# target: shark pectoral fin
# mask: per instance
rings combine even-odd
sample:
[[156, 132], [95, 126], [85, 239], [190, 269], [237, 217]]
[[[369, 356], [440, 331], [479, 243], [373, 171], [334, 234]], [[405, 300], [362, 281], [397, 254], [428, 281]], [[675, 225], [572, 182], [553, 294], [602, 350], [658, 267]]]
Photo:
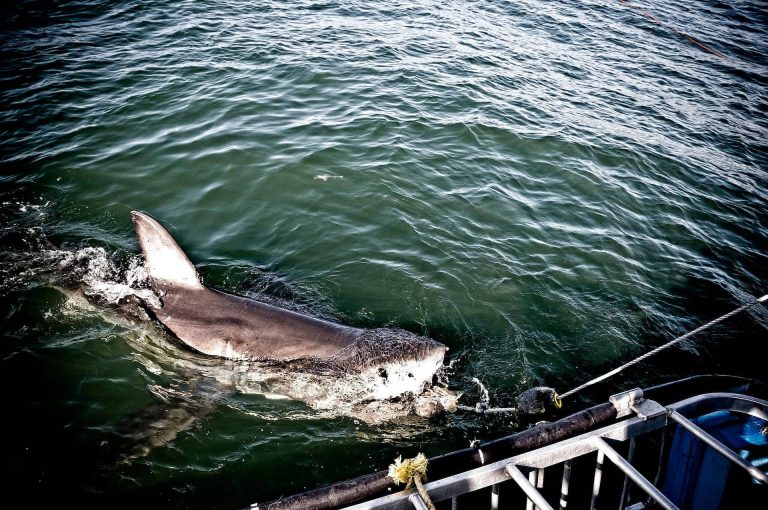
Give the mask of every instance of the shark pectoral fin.
[[158, 221], [143, 213], [132, 210], [131, 215], [145, 260], [145, 265], [152, 282], [156, 285], [161, 284], [174, 285], [189, 288], [204, 288], [194, 266], [183, 251], [168, 232]]

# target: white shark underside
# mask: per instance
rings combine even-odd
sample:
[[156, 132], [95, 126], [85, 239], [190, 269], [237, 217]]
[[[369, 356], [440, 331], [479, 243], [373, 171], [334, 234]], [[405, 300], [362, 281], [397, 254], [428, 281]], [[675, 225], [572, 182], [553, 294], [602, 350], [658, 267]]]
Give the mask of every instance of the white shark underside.
[[378, 384], [366, 384], [369, 390], [358, 396], [365, 400], [384, 400], [408, 393], [417, 395], [430, 386], [434, 375], [442, 366], [447, 347], [428, 338], [403, 331], [384, 328], [369, 330], [341, 325], [249, 299], [224, 293], [204, 286], [191, 262], [171, 236], [158, 222], [144, 213], [132, 212], [132, 217], [145, 259], [145, 264], [153, 291], [159, 296], [159, 302], [147, 302], [146, 307], [164, 326], [186, 345], [203, 354], [237, 360], [275, 363], [289, 369], [319, 376], [331, 376], [341, 381], [350, 379], [370, 381], [375, 378]]

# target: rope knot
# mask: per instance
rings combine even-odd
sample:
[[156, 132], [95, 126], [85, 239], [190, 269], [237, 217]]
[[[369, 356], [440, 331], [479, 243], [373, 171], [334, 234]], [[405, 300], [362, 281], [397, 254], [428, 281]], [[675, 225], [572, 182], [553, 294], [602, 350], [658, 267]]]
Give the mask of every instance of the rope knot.
[[415, 458], [402, 460], [402, 455], [395, 459], [394, 464], [389, 465], [389, 470], [388, 477], [392, 479], [397, 486], [402, 483], [406, 484], [406, 489], [411, 487], [415, 482], [417, 476], [419, 481], [426, 480], [426, 474], [428, 461], [423, 453], [419, 453]]
[[429, 510], [436, 510], [423, 484], [426, 479], [426, 474], [428, 461], [424, 454], [419, 453], [415, 458], [402, 460], [402, 456], [397, 457], [394, 463], [389, 466], [388, 477], [392, 479], [397, 486], [401, 483], [406, 483], [406, 490], [415, 484], [418, 492], [423, 501]]

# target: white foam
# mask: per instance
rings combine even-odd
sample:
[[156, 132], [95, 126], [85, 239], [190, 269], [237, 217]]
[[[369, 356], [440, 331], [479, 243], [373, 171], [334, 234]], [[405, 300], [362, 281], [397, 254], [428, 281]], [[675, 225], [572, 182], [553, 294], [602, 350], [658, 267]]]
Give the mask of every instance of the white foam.
[[157, 307], [161, 306], [159, 298], [148, 288], [142, 287], [146, 282], [146, 270], [141, 264], [141, 259], [137, 257], [131, 259], [127, 270], [123, 273], [109, 256], [104, 248], [98, 247], [87, 247], [75, 251], [59, 250], [45, 250], [40, 254], [42, 258], [56, 264], [57, 270], [64, 279], [79, 280], [82, 291], [87, 297], [96, 298], [107, 304], [117, 305], [126, 298], [133, 296], [150, 305]]

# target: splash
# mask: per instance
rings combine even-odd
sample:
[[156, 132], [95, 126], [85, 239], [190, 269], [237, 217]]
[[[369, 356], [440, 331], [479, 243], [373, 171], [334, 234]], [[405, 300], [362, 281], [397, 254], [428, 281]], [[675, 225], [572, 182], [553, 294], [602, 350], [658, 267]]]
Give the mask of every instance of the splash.
[[86, 247], [74, 251], [58, 250], [45, 250], [40, 255], [43, 261], [55, 267], [55, 274], [61, 277], [63, 282], [78, 284], [83, 293], [89, 298], [103, 305], [112, 306], [120, 306], [133, 298], [154, 306], [161, 306], [159, 298], [149, 287], [146, 270], [140, 257], [136, 256], [131, 257], [125, 267], [121, 267], [112, 259], [103, 247]]
[[[35, 240], [27, 239], [22, 250], [1, 252], [0, 271], [5, 277], [1, 286], [4, 291], [35, 286], [49, 286], [62, 290], [68, 298], [66, 308], [98, 313], [108, 321], [138, 332], [125, 335], [134, 350], [134, 358], [149, 374], [162, 375], [177, 380], [196, 380], [202, 377], [239, 393], [278, 396], [304, 402], [320, 417], [346, 415], [374, 424], [411, 416], [428, 417], [455, 410], [457, 397], [447, 389], [440, 358], [417, 361], [406, 354], [421, 347], [423, 338], [403, 330], [388, 328], [370, 329], [357, 347], [359, 351], [345, 357], [358, 362], [354, 371], [342, 361], [325, 363], [309, 359], [281, 362], [219, 359], [191, 352], [146, 314], [146, 306], [162, 307], [161, 301], [151, 287], [142, 256], [108, 252], [107, 248], [88, 246], [69, 250], [52, 247], [39, 229], [34, 232]], [[250, 298], [313, 315], [311, 307], [261, 292], [248, 294]]]

